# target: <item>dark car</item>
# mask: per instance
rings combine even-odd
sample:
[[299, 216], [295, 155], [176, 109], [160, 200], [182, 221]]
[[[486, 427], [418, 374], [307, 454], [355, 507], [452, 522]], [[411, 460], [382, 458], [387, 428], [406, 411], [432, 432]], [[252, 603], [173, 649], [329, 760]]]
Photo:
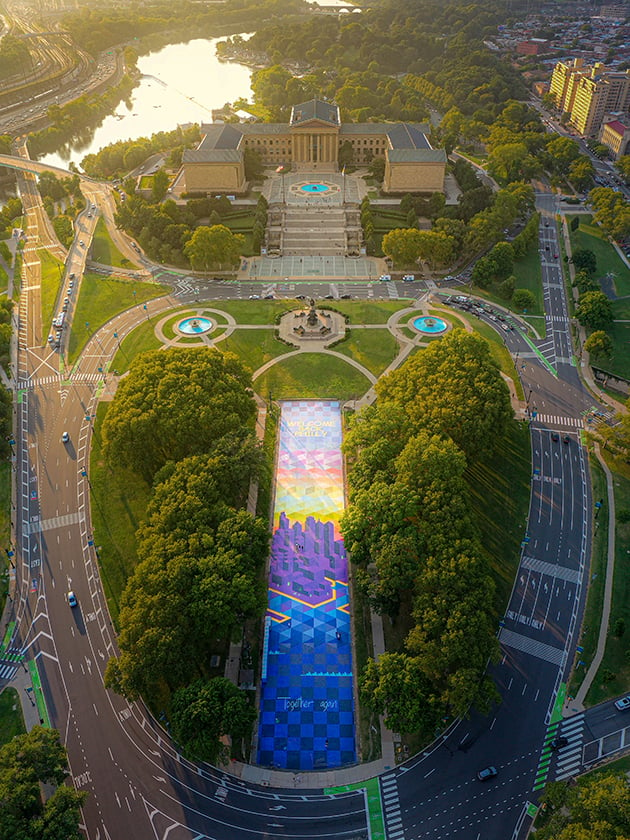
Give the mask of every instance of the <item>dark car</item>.
[[553, 432], [551, 438], [552, 436], [552, 441], [557, 442], [560, 440], [559, 434], [555, 432]]
[[486, 781], [495, 777], [499, 774], [497, 770], [494, 766], [488, 766], [477, 773], [478, 780], [482, 781]]
[[555, 737], [550, 743], [550, 748], [555, 751], [560, 749], [568, 745], [568, 739], [565, 737]]
[[570, 438], [568, 435], [564, 435], [563, 438], [563, 442], [566, 446], [567, 445], [570, 443]]

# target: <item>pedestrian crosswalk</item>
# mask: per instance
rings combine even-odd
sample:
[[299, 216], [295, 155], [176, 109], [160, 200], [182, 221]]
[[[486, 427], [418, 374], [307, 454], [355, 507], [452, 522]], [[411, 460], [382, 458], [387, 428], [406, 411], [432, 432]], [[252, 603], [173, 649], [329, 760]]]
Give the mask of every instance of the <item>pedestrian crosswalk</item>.
[[63, 382], [71, 381], [77, 383], [97, 383], [103, 379], [103, 373], [79, 373], [72, 376], [71, 380], [63, 379], [61, 375], [51, 375], [44, 377], [40, 377], [33, 379], [18, 379], [17, 384], [17, 390], [26, 390], [49, 385], [59, 385]]
[[0, 680], [5, 680], [10, 681], [13, 677], [17, 669], [17, 665], [0, 662]]
[[547, 644], [530, 637], [515, 632], [504, 627], [501, 629], [499, 640], [502, 646], [507, 646], [525, 653], [539, 658], [556, 665], [561, 665], [563, 661], [565, 653], [564, 649]]
[[537, 413], [535, 417], [532, 417], [532, 422], [538, 424], [542, 424], [554, 426], [559, 426], [578, 429], [579, 428], [583, 428], [583, 422], [581, 418], [569, 417], [570, 416], [543, 414]]
[[381, 794], [385, 819], [387, 836], [389, 840], [404, 840], [404, 834], [396, 775], [393, 773], [380, 777]]
[[535, 792], [551, 781], [563, 781], [579, 773], [583, 762], [582, 758], [585, 720], [583, 712], [569, 718], [550, 724], [547, 731], [533, 788]]
[[23, 651], [19, 648], [10, 648], [0, 656], [0, 680], [11, 680], [17, 670], [19, 663], [23, 661], [24, 657]]

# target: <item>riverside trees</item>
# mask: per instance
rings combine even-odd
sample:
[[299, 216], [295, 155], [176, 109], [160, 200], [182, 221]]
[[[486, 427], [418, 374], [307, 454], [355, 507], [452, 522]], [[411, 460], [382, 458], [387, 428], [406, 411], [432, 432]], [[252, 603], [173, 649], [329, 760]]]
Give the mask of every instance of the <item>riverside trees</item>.
[[377, 384], [378, 403], [355, 418], [344, 445], [352, 466], [349, 475], [350, 503], [342, 521], [344, 539], [357, 568], [355, 577], [377, 611], [396, 616], [403, 602], [413, 618], [403, 652], [386, 653], [376, 662], [370, 661], [360, 679], [361, 699], [393, 728], [430, 735], [442, 716], [464, 714], [472, 703], [483, 708], [496, 696], [492, 682], [484, 676], [486, 664], [498, 651], [495, 634], [494, 585], [472, 518], [465, 470], [476, 458], [492, 452], [511, 418], [509, 394], [483, 340], [458, 330], [418, 354]]
[[[264, 587], [260, 573], [268, 550], [268, 529], [266, 523], [244, 511], [250, 481], [261, 474], [264, 459], [252, 433], [255, 412], [250, 378], [233, 355], [202, 349], [175, 349], [145, 353], [136, 359], [127, 378], [123, 380], [102, 426], [103, 452], [108, 463], [126, 465], [153, 485], [153, 494], [138, 533], [138, 562], [121, 597], [119, 655], [108, 662], [106, 685], [129, 698], [144, 696], [154, 707], [170, 710], [171, 695], [200, 679], [209, 686], [208, 661], [211, 653], [224, 649], [233, 628], [249, 618], [257, 618], [264, 606]], [[189, 720], [184, 703], [191, 693], [178, 694], [177, 709], [182, 720]], [[214, 696], [215, 688], [207, 687], [208, 696]], [[211, 743], [228, 729], [211, 736]], [[198, 747], [191, 742], [191, 748], [197, 755]]]

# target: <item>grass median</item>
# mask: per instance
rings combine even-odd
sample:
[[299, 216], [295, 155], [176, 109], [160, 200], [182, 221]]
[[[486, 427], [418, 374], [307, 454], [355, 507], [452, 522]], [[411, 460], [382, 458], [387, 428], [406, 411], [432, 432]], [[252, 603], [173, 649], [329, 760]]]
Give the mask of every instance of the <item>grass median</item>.
[[82, 278], [78, 300], [73, 314], [72, 325], [68, 347], [68, 364], [72, 365], [77, 359], [90, 336], [117, 314], [146, 301], [168, 294], [170, 287], [159, 284], [138, 282], [109, 277], [88, 272]]

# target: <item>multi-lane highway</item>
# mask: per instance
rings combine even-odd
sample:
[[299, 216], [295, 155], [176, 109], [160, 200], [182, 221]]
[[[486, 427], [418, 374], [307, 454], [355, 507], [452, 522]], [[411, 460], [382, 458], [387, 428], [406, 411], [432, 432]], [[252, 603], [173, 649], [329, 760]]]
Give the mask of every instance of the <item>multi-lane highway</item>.
[[[341, 777], [326, 773], [311, 791], [289, 773], [285, 789], [268, 788], [254, 771], [238, 777], [184, 760], [164, 730], [139, 703], [131, 704], [103, 688], [104, 667], [116, 648], [90, 528], [88, 457], [96, 404], [110, 386], [102, 372], [122, 337], [147, 313], [140, 307], [116, 317], [91, 338], [76, 369], [64, 378], [58, 373], [58, 354], [45, 345], [46, 324], [36, 333], [21, 323], [17, 412], [18, 451], [16, 536], [19, 562], [13, 645], [35, 661], [45, 693], [49, 718], [67, 743], [74, 785], [91, 793], [84, 808], [84, 829], [89, 838], [269, 838], [366, 838], [373, 807], [363, 789], [332, 797], [321, 790]], [[579, 770], [616, 723], [610, 707], [562, 721], [563, 686], [573, 658], [585, 597], [590, 546], [591, 506], [586, 453], [580, 442], [581, 414], [594, 404], [577, 375], [571, 345], [566, 297], [561, 274], [553, 198], [540, 194], [541, 242], [547, 337], [534, 341], [518, 329], [502, 332], [524, 383], [532, 435], [532, 498], [529, 519], [523, 530], [523, 553], [510, 601], [498, 629], [503, 658], [491, 667], [503, 701], [488, 714], [456, 723], [425, 752], [379, 778], [387, 836], [393, 840], [446, 837], [467, 840], [522, 838], [531, 823], [532, 805], [545, 782]], [[322, 294], [374, 297], [399, 295], [396, 283], [303, 285], [296, 281], [268, 290], [275, 295]], [[175, 283], [179, 302], [200, 298], [249, 297], [251, 284], [203, 283], [183, 276]], [[78, 221], [85, 246], [71, 249], [67, 270], [80, 274], [98, 212], [111, 213], [107, 189], [89, 183], [86, 188], [97, 210]], [[178, 301], [167, 297], [147, 304], [150, 317], [174, 306]], [[569, 743], [552, 756], [548, 744], [558, 731], [570, 733]], [[489, 764], [497, 767], [497, 778], [478, 782], [476, 772]], [[79, 607], [71, 610], [66, 597], [69, 588], [77, 594]], [[24, 290], [26, 300], [37, 293], [36, 283]], [[33, 316], [27, 304], [23, 320]], [[33, 224], [41, 223], [34, 209]]]

